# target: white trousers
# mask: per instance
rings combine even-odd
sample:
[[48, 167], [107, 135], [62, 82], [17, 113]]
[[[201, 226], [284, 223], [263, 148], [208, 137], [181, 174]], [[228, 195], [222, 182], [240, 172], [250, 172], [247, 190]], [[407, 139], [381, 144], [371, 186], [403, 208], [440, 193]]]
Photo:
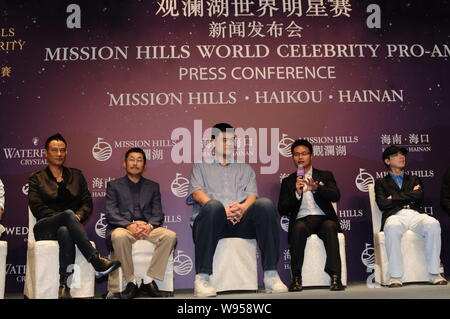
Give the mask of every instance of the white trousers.
[[440, 270], [441, 233], [441, 229], [439, 221], [432, 217], [426, 214], [422, 214], [412, 209], [402, 209], [394, 215], [390, 216], [386, 221], [384, 228], [387, 254], [389, 265], [389, 272], [391, 277], [398, 278], [403, 278], [403, 260], [401, 248], [401, 240], [404, 233], [409, 230], [423, 237], [425, 241], [425, 255], [428, 262], [428, 272], [431, 274], [439, 274]]

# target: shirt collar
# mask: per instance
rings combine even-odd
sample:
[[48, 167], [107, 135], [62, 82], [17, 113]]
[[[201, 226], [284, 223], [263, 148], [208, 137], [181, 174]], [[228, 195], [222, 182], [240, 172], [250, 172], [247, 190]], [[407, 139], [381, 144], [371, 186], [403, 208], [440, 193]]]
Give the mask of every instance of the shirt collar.
[[140, 181], [136, 183], [131, 180], [128, 176], [127, 174], [126, 176], [127, 180], [130, 186], [136, 186], [141, 185], [142, 180], [142, 176], [141, 179], [139, 180]]
[[310, 169], [306, 174], [305, 172], [305, 176], [310, 177], [312, 177], [313, 172], [313, 168], [312, 165]]
[[215, 164], [219, 164], [221, 166], [227, 166], [233, 163], [233, 157], [229, 157], [226, 159], [228, 159], [226, 164], [222, 164], [220, 160], [215, 156], [213, 158], [213, 163]]
[[403, 179], [404, 177], [404, 172], [403, 172], [399, 175], [394, 174], [391, 172], [389, 172], [389, 175], [393, 178], [399, 179]]
[[[63, 171], [62, 176], [64, 182], [67, 182], [69, 178], [69, 173], [68, 169], [64, 166], [62, 166]], [[45, 170], [47, 174], [50, 179], [57, 182], [56, 179], [53, 175], [48, 165]]]

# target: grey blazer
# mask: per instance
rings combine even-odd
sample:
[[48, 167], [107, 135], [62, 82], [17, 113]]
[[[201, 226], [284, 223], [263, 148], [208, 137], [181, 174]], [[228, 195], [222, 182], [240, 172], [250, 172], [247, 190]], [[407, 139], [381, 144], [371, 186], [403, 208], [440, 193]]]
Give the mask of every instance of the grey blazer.
[[[107, 184], [106, 197], [106, 212], [105, 216], [108, 223], [106, 230], [106, 244], [109, 250], [112, 251], [111, 232], [118, 227], [126, 228], [133, 220], [133, 202], [131, 192], [128, 183], [128, 176], [111, 181]], [[161, 198], [159, 184], [151, 180], [142, 177], [142, 182], [140, 194], [140, 207], [146, 222], [150, 224], [155, 228], [162, 226], [164, 218], [164, 215], [161, 204]]]

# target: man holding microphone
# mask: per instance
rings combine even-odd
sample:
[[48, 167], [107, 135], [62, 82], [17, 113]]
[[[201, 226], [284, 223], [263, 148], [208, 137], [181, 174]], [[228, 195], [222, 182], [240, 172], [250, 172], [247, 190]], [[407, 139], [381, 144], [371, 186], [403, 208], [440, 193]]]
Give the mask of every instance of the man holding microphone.
[[291, 257], [291, 267], [292, 281], [288, 291], [302, 291], [302, 268], [306, 243], [308, 237], [314, 233], [324, 242], [327, 257], [324, 271], [331, 276], [330, 290], [344, 290], [341, 280], [341, 264], [338, 237], [338, 232], [342, 232], [335, 210], [331, 203], [340, 200], [340, 193], [332, 172], [319, 170], [312, 167], [313, 146], [307, 140], [301, 139], [292, 143], [291, 150], [294, 163], [298, 171], [283, 179], [279, 198], [278, 209], [281, 216], [289, 216], [288, 240]]

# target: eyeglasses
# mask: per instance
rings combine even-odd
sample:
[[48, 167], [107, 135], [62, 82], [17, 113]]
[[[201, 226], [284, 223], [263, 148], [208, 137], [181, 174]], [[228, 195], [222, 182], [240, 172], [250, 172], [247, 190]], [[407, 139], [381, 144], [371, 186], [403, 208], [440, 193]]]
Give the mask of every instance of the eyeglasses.
[[297, 152], [293, 153], [293, 156], [306, 156], [312, 154], [309, 152]]

